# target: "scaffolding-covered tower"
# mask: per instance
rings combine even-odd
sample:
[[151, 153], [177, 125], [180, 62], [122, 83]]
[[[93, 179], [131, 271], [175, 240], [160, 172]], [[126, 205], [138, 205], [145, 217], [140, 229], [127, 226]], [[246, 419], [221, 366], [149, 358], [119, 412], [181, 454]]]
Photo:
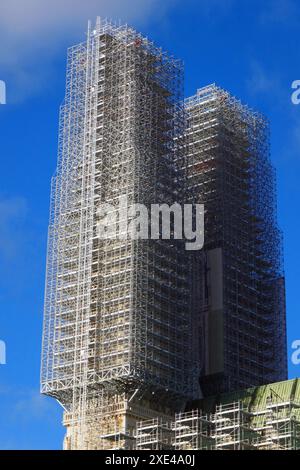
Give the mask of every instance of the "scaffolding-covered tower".
[[211, 85], [197, 91], [196, 95], [184, 100], [188, 115], [186, 164], [189, 189], [197, 203], [203, 203], [205, 207], [205, 244], [198, 270], [199, 301], [198, 314], [201, 319], [199, 334], [202, 339], [201, 387], [205, 396], [231, 391], [285, 379], [287, 372], [286, 346], [285, 289], [282, 262], [282, 241], [276, 218], [275, 174], [269, 157], [269, 127], [265, 117], [250, 109], [221, 88]]
[[[184, 130], [183, 83], [183, 65], [127, 26], [119, 26], [98, 19], [95, 29], [89, 28], [86, 42], [70, 49], [68, 53], [66, 96], [61, 108], [58, 167], [52, 182], [42, 360], [42, 392], [58, 399], [65, 409], [65, 424], [68, 428], [64, 447], [74, 449], [131, 448], [136, 421], [160, 416], [165, 419], [172, 411], [181, 409], [187, 399], [197, 396], [197, 374], [192, 341], [192, 310], [189, 303], [190, 287], [189, 263], [185, 260], [183, 240], [155, 240], [133, 239], [123, 231], [125, 218], [117, 223], [118, 238], [98, 238], [97, 225], [104, 213], [99, 213], [100, 204], [106, 203], [118, 208], [140, 203], [148, 207], [152, 204], [182, 202], [184, 195], [184, 176], [180, 166], [182, 147], [175, 138]], [[109, 209], [106, 215], [113, 226], [114, 212]]]

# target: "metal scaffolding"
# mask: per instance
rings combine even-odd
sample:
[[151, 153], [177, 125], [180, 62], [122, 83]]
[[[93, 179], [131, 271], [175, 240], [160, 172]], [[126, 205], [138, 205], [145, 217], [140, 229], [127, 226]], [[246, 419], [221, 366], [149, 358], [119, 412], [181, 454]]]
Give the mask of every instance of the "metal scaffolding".
[[241, 401], [225, 405], [221, 405], [217, 406], [216, 412], [211, 418], [214, 428], [213, 436], [215, 443], [215, 450], [254, 450], [254, 442], [257, 437], [257, 435], [251, 426], [251, 413], [246, 409]]
[[266, 119], [260, 114], [250, 109], [228, 93], [215, 85], [210, 85], [197, 91], [196, 95], [185, 100], [188, 117], [186, 136], [186, 166], [189, 189], [196, 202], [205, 204], [205, 242], [199, 286], [201, 294], [199, 313], [203, 355], [201, 386], [205, 396], [285, 379], [287, 375], [284, 277], [282, 263], [282, 241], [276, 218], [275, 174], [269, 155], [269, 128]]
[[[59, 152], [57, 171], [52, 182], [45, 303], [41, 383], [42, 392], [57, 398], [66, 410], [65, 422], [68, 428], [67, 448], [102, 448], [108, 440], [108, 435], [123, 436], [118, 445], [131, 446], [130, 438], [135, 423], [129, 425], [126, 418], [132, 398], [149, 400], [148, 408], [154, 407], [153, 418], [159, 411], [156, 398], [158, 392], [165, 407], [180, 409], [187, 400], [198, 395], [197, 363], [192, 340], [192, 310], [189, 302], [190, 282], [190, 263], [186, 263], [183, 240], [154, 240], [132, 239], [123, 235], [117, 239], [101, 239], [97, 236], [98, 208], [103, 203], [118, 206], [121, 196], [126, 196], [127, 204], [142, 203], [148, 207], [152, 204], [181, 202], [184, 194], [184, 176], [180, 165], [183, 149], [176, 139], [184, 130], [183, 81], [183, 65], [126, 25], [120, 26], [98, 19], [94, 30], [89, 26], [86, 43], [71, 48], [68, 53], [66, 95], [60, 114]], [[102, 415], [112, 402], [111, 424], [103, 424], [108, 418]], [[99, 431], [98, 419], [105, 430]]]
[[211, 421], [210, 416], [203, 414], [200, 410], [197, 409], [187, 412], [175, 414], [175, 421], [173, 425], [174, 433], [174, 441], [173, 445], [175, 450], [210, 450], [214, 449], [214, 440], [212, 436], [213, 423]]
[[265, 409], [262, 414], [260, 409], [257, 414], [259, 417], [263, 416], [263, 423], [259, 423], [258, 430], [261, 436], [256, 443], [256, 448], [262, 450], [300, 450], [300, 403], [290, 400], [286, 401], [277, 396], [275, 399], [269, 398]]
[[136, 450], [167, 450], [172, 449], [173, 439], [173, 432], [171, 424], [171, 421], [166, 421], [161, 418], [154, 418], [156, 419], [142, 421], [137, 423], [136, 432]]
[[[172, 427], [174, 432], [172, 438], [173, 445], [176, 450], [186, 451], [191, 450], [300, 450], [300, 379], [296, 379], [277, 383], [208, 398], [200, 400], [199, 407], [183, 413], [176, 413]], [[137, 440], [140, 432], [137, 429]]]
[[[168, 425], [175, 412], [182, 412], [187, 402], [200, 397], [199, 374], [205, 394], [233, 390], [285, 378], [286, 368], [284, 280], [281, 259], [281, 240], [275, 213], [274, 173], [269, 159], [268, 126], [262, 116], [250, 110], [226, 92], [212, 84], [183, 102], [183, 64], [126, 25], [117, 25], [98, 18], [94, 29], [89, 23], [86, 42], [73, 47], [68, 50], [66, 93], [60, 113], [58, 165], [52, 181], [45, 298], [41, 377], [41, 392], [58, 399], [65, 411], [64, 422], [67, 428], [65, 449], [127, 449], [151, 445], [167, 449], [175, 432], [175, 448], [210, 448], [216, 441], [218, 420], [209, 422], [203, 415], [179, 416], [172, 432]], [[185, 252], [185, 241], [135, 238], [127, 236], [127, 224], [138, 223], [127, 209], [132, 204], [142, 204], [149, 209], [152, 203], [172, 205], [176, 203], [204, 203], [206, 212], [204, 252]], [[113, 228], [117, 210], [123, 203], [124, 218], [117, 221], [118, 237], [99, 238], [98, 225], [103, 216], [99, 209], [105, 203], [108, 228]], [[136, 427], [136, 423], [146, 420], [152, 427], [153, 443], [146, 442], [144, 423]], [[189, 430], [186, 444], [181, 421], [186, 419]]]

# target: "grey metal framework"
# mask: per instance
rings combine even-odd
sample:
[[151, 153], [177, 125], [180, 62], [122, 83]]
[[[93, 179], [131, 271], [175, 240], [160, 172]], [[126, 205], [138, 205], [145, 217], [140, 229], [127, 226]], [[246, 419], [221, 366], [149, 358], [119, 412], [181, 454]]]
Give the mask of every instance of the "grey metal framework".
[[212, 415], [211, 420], [214, 427], [212, 434], [215, 444], [215, 450], [255, 450], [255, 443], [259, 438], [259, 436], [251, 426], [251, 414], [241, 401], [237, 401], [229, 404], [223, 404], [217, 406], [215, 414]]
[[[200, 397], [199, 378], [205, 395], [281, 380], [286, 376], [285, 294], [280, 232], [277, 227], [274, 171], [269, 158], [268, 127], [267, 121], [214, 84], [199, 90], [196, 95], [183, 101], [183, 64], [129, 27], [98, 19], [94, 28], [89, 24], [86, 42], [68, 49], [66, 95], [60, 111], [59, 146], [57, 169], [52, 181], [45, 298], [41, 377], [41, 392], [57, 399], [65, 409], [64, 422], [67, 428], [65, 449], [117, 449], [139, 447], [164, 448], [169, 446], [175, 432], [175, 448], [209, 448], [217, 443], [219, 419], [209, 419], [194, 412], [188, 416], [181, 415], [187, 402]], [[185, 251], [185, 240], [172, 240], [132, 238], [123, 229], [128, 217], [117, 221], [118, 237], [100, 238], [97, 229], [102, 216], [99, 209], [102, 204], [111, 204], [106, 215], [112, 229], [119, 205], [144, 204], [149, 210], [152, 203], [172, 205], [176, 202], [205, 204], [205, 246], [202, 252]], [[175, 412], [179, 413], [173, 430], [168, 426]], [[130, 224], [138, 223], [128, 211]], [[153, 436], [152, 444], [146, 440]]]
[[150, 420], [145, 420], [137, 423], [136, 430], [136, 450], [167, 450], [172, 449], [173, 441], [173, 432], [172, 425], [171, 421], [167, 421], [162, 418], [157, 418]]
[[197, 282], [200, 288], [198, 314], [201, 318], [200, 333], [202, 339], [201, 388], [206, 396], [286, 379], [287, 370], [286, 345], [285, 294], [284, 277], [282, 263], [282, 240], [276, 218], [275, 174], [269, 156], [269, 127], [265, 117], [250, 109], [228, 93], [214, 84], [197, 91], [196, 95], [185, 100], [188, 119], [186, 138], [186, 165], [189, 189], [193, 194], [195, 201], [205, 205], [205, 244], [201, 263], [202, 271]]
[[173, 438], [173, 445], [175, 450], [211, 450], [215, 448], [215, 442], [212, 436], [212, 431], [214, 427], [210, 416], [202, 413], [198, 408], [187, 412], [182, 412], [175, 415], [175, 420], [173, 424], [174, 435]]
[[[180, 408], [187, 399], [198, 396], [197, 367], [192, 339], [192, 310], [190, 306], [190, 263], [186, 259], [183, 240], [135, 240], [125, 236], [120, 239], [101, 239], [97, 236], [98, 208], [101, 203], [120, 204], [119, 195], [126, 196], [128, 204], [142, 203], [149, 207], [151, 203], [167, 203], [181, 202], [184, 196], [184, 176], [182, 168], [183, 147], [176, 137], [184, 132], [183, 79], [183, 65], [126, 25], [120, 26], [98, 19], [95, 29], [89, 28], [86, 42], [73, 47], [68, 52], [66, 94], [60, 115], [59, 150], [57, 170], [52, 180], [42, 357], [41, 392], [56, 397], [66, 410], [65, 423], [69, 427], [66, 447], [71, 448], [105, 448], [103, 435], [112, 435], [122, 446], [131, 445], [128, 438], [134, 426], [129, 431], [125, 415], [136, 395], [157, 402], [156, 393], [167, 406]], [[109, 424], [106, 411], [109, 406], [112, 410]]]
[[[300, 404], [290, 400], [284, 400], [277, 396], [276, 399], [269, 399], [267, 405], [254, 407], [244, 404], [242, 400], [235, 402], [219, 404], [215, 411], [206, 415], [202, 414], [201, 410], [196, 409], [185, 413], [176, 414], [173, 426], [174, 431], [173, 444], [176, 450], [280, 450], [300, 450]], [[139, 429], [137, 429], [137, 441], [139, 438]]]
[[256, 448], [260, 450], [300, 450], [300, 403], [289, 399], [284, 400], [280, 396], [276, 396], [275, 399], [268, 398], [263, 414], [261, 410], [252, 413], [253, 415], [258, 417], [258, 423], [253, 420], [253, 424], [261, 436], [256, 442]]

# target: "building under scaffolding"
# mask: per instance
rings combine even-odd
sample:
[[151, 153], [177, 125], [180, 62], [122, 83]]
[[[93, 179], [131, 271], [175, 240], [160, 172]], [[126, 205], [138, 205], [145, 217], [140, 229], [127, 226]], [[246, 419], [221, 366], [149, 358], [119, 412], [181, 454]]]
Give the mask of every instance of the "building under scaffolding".
[[[86, 43], [71, 48], [68, 54], [66, 96], [61, 108], [58, 167], [52, 183], [42, 361], [42, 392], [58, 399], [65, 409], [64, 422], [67, 428], [65, 449], [130, 448], [136, 420], [168, 415], [184, 406], [187, 400], [198, 396], [198, 365], [192, 344], [192, 310], [190, 306], [190, 267], [182, 240], [146, 240], [130, 237], [123, 229], [126, 218], [118, 221], [119, 237], [98, 237], [99, 207], [104, 203], [116, 208], [121, 205], [163, 203], [183, 202], [184, 181], [181, 162], [183, 149], [176, 138], [184, 132], [183, 77], [182, 64], [127, 26], [117, 26], [99, 19], [94, 30], [89, 27]], [[107, 209], [108, 230], [113, 223], [115, 209]]]
[[[224, 431], [219, 424], [217, 409], [213, 418], [199, 412], [183, 415], [187, 403], [200, 397], [199, 375], [205, 395], [243, 388], [286, 378], [284, 294], [284, 283], [281, 265], [281, 245], [275, 217], [274, 177], [268, 154], [268, 128], [264, 119], [215, 86], [205, 88], [183, 103], [183, 65], [128, 26], [119, 26], [98, 19], [94, 30], [89, 26], [86, 42], [73, 47], [68, 51], [66, 93], [60, 114], [59, 149], [57, 169], [52, 181], [43, 336], [41, 381], [41, 392], [57, 399], [64, 409], [64, 423], [67, 429], [64, 445], [66, 449], [127, 449], [206, 448], [221, 447]], [[206, 212], [205, 251], [186, 252], [184, 240], [175, 239], [167, 240], [128, 236], [127, 229], [136, 223], [129, 209], [131, 204], [141, 204], [148, 209], [152, 203], [171, 206], [175, 203], [204, 203]], [[242, 424], [236, 432], [240, 446], [252, 441]], [[106, 218], [106, 236], [99, 237], [99, 224]], [[240, 409], [246, 423], [247, 413]], [[174, 234], [174, 221], [169, 230]]]
[[[171, 426], [174, 433], [167, 432], [169, 447], [178, 450], [291, 450], [300, 450], [300, 378], [288, 381], [276, 383], [258, 387], [230, 394], [226, 394], [201, 400], [193, 410], [176, 414], [175, 419], [172, 425], [168, 424], [168, 430]], [[157, 423], [153, 422], [141, 423], [137, 426], [137, 449], [164, 449], [161, 444], [164, 440], [162, 432], [165, 428], [161, 427], [161, 434], [156, 433]]]
[[285, 307], [285, 290], [282, 263], [282, 241], [276, 218], [275, 174], [269, 156], [269, 127], [264, 117], [245, 106], [227, 92], [213, 85], [198, 90], [197, 94], [185, 101], [188, 118], [186, 163], [189, 189], [195, 201], [205, 205], [205, 243], [199, 263], [202, 267], [202, 274], [197, 273], [197, 285], [201, 286], [198, 303], [198, 315], [201, 319], [199, 334], [202, 346], [201, 387], [205, 396], [283, 380], [287, 378]]

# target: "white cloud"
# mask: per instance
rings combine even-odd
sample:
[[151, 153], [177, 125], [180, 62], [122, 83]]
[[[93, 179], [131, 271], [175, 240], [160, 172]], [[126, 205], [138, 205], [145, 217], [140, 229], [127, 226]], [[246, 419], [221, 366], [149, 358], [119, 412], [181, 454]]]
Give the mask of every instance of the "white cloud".
[[54, 409], [60, 410], [58, 404], [50, 398], [40, 394], [39, 390], [27, 388], [17, 388], [11, 385], [2, 385], [0, 388], [0, 398], [2, 403], [9, 398], [11, 402], [11, 407], [9, 415], [11, 419], [19, 422], [24, 421], [42, 420], [52, 421], [53, 419], [51, 412]]
[[270, 24], [285, 24], [290, 27], [298, 25], [300, 18], [300, 14], [298, 2], [294, 0], [268, 0], [264, 2], [264, 7], [260, 16], [261, 23], [265, 25]]
[[42, 396], [37, 389], [24, 388], [11, 385], [4, 387], [0, 387], [0, 412], [1, 416], [0, 445], [0, 450], [19, 450], [42, 449], [46, 448], [52, 440], [47, 438], [51, 433], [53, 439], [59, 445], [60, 440], [62, 440], [63, 428], [58, 426], [62, 415], [62, 410], [58, 403], [49, 397]]
[[31, 390], [29, 391], [23, 392], [22, 396], [16, 397], [16, 401], [13, 406], [12, 413], [12, 417], [19, 421], [46, 420], [51, 421], [52, 419], [51, 411], [53, 410], [53, 405], [58, 406], [49, 399], [42, 395], [37, 391]]
[[0, 69], [4, 73], [8, 88], [8, 96], [14, 101], [38, 91], [40, 87], [46, 85], [53, 68], [53, 62], [58, 52], [68, 45], [84, 40], [88, 19], [95, 20], [96, 16], [107, 17], [139, 25], [151, 16], [157, 21], [163, 17], [168, 9], [179, 0], [41, 0], [0, 0]]
[[264, 64], [257, 61], [253, 60], [250, 65], [249, 75], [245, 83], [250, 95], [252, 95], [258, 102], [263, 98], [268, 107], [269, 112], [273, 112], [277, 115], [283, 117], [287, 126], [284, 137], [285, 143], [284, 152], [282, 156], [286, 161], [294, 159], [299, 159], [300, 129], [300, 105], [297, 106], [293, 104], [291, 98], [293, 90], [292, 87], [292, 82], [288, 82], [284, 76], [284, 74], [277, 71], [273, 71]]
[[10, 258], [16, 255], [19, 247], [23, 223], [27, 214], [27, 203], [25, 199], [21, 197], [13, 197], [15, 198], [0, 199], [0, 258]]
[[279, 78], [273, 74], [270, 70], [267, 71], [264, 66], [260, 63], [256, 61], [252, 61], [250, 65], [250, 73], [249, 77], [246, 82], [247, 87], [252, 94], [257, 94], [261, 93], [266, 94], [270, 94], [274, 95], [276, 93], [281, 95], [281, 86]]

